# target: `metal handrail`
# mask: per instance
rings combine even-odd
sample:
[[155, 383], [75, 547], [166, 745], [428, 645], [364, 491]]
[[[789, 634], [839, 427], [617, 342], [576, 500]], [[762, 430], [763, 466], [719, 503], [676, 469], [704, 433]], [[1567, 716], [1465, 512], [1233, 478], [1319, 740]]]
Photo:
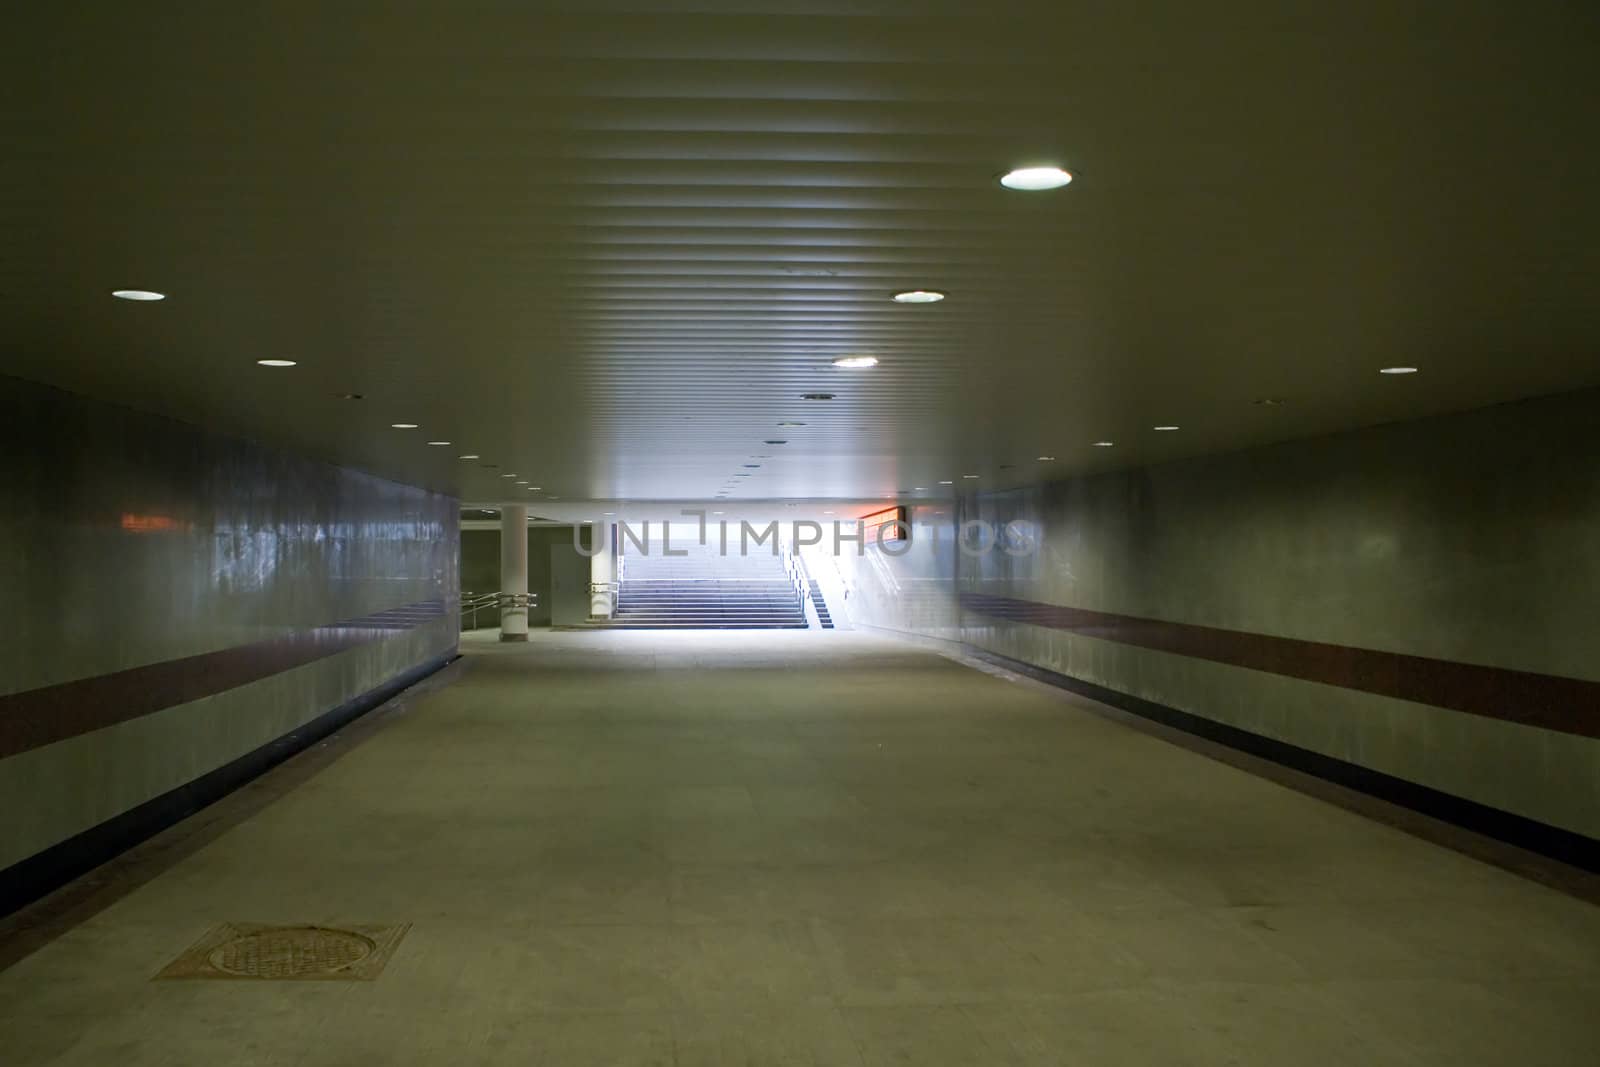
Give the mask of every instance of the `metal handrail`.
[[602, 581], [589, 582], [589, 593], [592, 600], [596, 593], [604, 593], [607, 597], [610, 615], [615, 616], [619, 608], [620, 581]]
[[[538, 593], [513, 594], [500, 592], [479, 593], [463, 592], [461, 595], [462, 629], [478, 629], [478, 612], [492, 606], [498, 615], [506, 607], [526, 609], [530, 610], [538, 605]], [[465, 625], [466, 617], [470, 611], [473, 622], [470, 627]]]
[[803, 576], [803, 570], [796, 554], [790, 551], [788, 547], [780, 542], [779, 546], [780, 552], [791, 587], [796, 597], [797, 606], [804, 610], [805, 603], [807, 598], [807, 588]]

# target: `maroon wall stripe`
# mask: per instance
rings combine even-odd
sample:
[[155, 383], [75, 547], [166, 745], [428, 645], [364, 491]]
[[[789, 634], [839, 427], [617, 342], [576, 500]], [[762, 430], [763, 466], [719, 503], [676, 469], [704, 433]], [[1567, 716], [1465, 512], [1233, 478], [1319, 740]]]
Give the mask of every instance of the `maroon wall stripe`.
[[1581, 736], [1600, 737], [1600, 682], [1246, 632], [1086, 610], [985, 594], [963, 593], [959, 599], [963, 608], [986, 616], [1066, 631], [1101, 639], [1429, 705]]
[[406, 605], [359, 618], [225, 649], [0, 696], [0, 759], [248, 684], [353, 648], [390, 637], [444, 617], [445, 602], [437, 600]]

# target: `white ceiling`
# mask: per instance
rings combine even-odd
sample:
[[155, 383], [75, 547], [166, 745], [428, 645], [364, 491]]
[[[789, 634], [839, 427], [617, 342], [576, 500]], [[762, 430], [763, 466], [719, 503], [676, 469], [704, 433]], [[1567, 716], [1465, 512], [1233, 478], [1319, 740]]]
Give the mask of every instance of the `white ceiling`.
[[[483, 500], [504, 498], [511, 471], [563, 499], [873, 498], [974, 473], [979, 485], [1204, 453], [1600, 383], [1600, 236], [1597, 5], [1548, 3], [1133, 4], [777, 3], [37, 4], [8, 16], [0, 214], [0, 299], [5, 371]], [[1001, 189], [997, 174], [1024, 162], [1060, 162], [1079, 176], [1068, 189], [1032, 195]], [[897, 306], [888, 295], [915, 286], [949, 291], [938, 306]], [[877, 369], [842, 372], [828, 360], [855, 351], [879, 356]], [[121, 286], [168, 292], [161, 304], [111, 300]], [[258, 358], [298, 359], [293, 370], [262, 370]], [[1392, 363], [1420, 366], [1411, 377], [1379, 376]]]

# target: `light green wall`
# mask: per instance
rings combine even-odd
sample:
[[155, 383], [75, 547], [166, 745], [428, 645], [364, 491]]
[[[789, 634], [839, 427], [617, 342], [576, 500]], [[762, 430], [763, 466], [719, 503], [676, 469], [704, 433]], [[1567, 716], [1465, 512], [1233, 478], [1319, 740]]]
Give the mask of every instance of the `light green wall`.
[[[1000, 553], [960, 561], [959, 590], [1150, 618], [1587, 679], [1600, 679], [1600, 454], [1593, 427], [1600, 391], [1588, 391], [1237, 453], [1086, 478], [967, 500], [962, 518], [1034, 522], [1043, 538], [1039, 555], [1015, 559]], [[972, 645], [1568, 829], [1600, 837], [1600, 741], [984, 616], [964, 611], [962, 637]]]
[[0, 482], [0, 589], [10, 622], [0, 649], [0, 694], [14, 694], [283, 637], [412, 603], [443, 602], [443, 615], [419, 626], [222, 692], [0, 758], [0, 868], [179, 787], [416, 667], [454, 651], [458, 504], [451, 498], [21, 381], [0, 378], [0, 452], [7, 470]]
[[[991, 617], [957, 607], [963, 592], [1585, 679], [1600, 680], [1600, 438], [1594, 428], [1598, 389], [1239, 452], [960, 499], [957, 519], [1032, 523], [1042, 545], [1035, 556], [945, 554], [924, 543], [909, 557], [842, 561], [855, 585], [851, 610], [864, 623], [931, 637], [947, 638], [1580, 833], [1600, 837], [1600, 741]], [[918, 508], [918, 538], [953, 536], [951, 523], [932, 508]], [[1579, 708], [1573, 715], [1600, 715], [1600, 708]]]

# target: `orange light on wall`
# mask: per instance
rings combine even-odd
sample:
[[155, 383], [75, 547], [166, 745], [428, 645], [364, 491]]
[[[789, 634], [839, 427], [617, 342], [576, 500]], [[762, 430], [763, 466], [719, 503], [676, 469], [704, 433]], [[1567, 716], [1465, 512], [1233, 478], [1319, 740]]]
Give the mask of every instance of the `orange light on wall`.
[[121, 513], [120, 526], [125, 531], [135, 533], [146, 533], [180, 531], [189, 529], [189, 525], [167, 515], [151, 514]]
[[859, 518], [868, 544], [880, 543], [878, 531], [883, 528], [881, 543], [889, 543], [904, 540], [909, 528], [907, 521], [907, 509], [903, 506], [894, 506], [870, 513]]

